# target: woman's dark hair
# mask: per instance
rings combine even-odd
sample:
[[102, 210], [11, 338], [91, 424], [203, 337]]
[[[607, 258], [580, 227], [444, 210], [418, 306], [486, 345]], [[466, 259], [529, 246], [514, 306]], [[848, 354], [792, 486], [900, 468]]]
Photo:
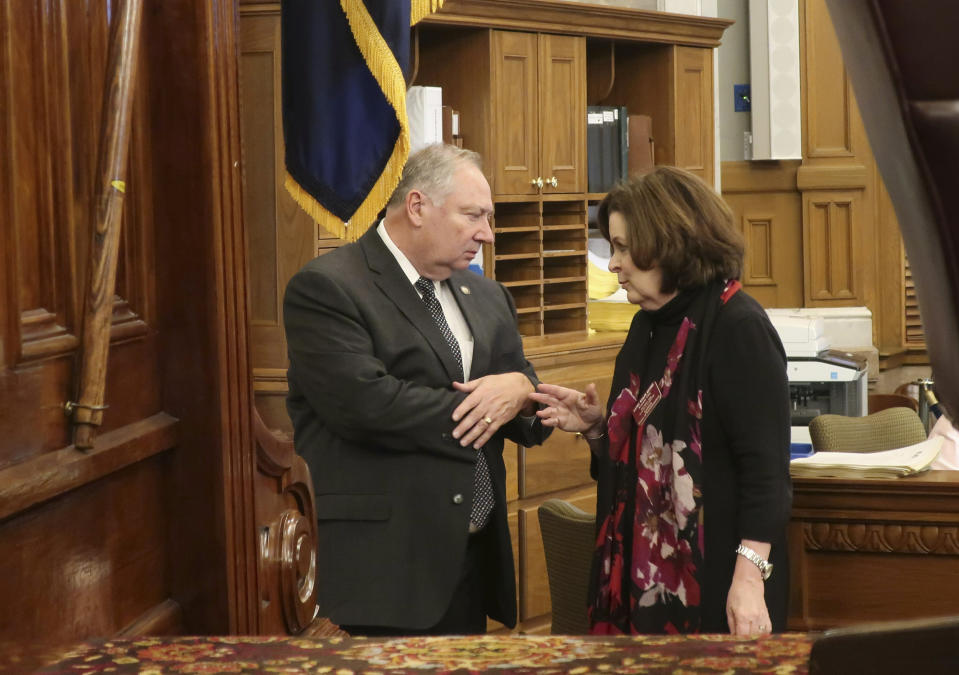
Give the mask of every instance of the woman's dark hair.
[[598, 211], [598, 226], [604, 237], [609, 240], [609, 215], [615, 211], [622, 216], [626, 224], [627, 245], [634, 263], [641, 271], [660, 266], [663, 278], [661, 291], [665, 293], [699, 287], [715, 280], [740, 278], [744, 249], [742, 235], [735, 226], [732, 210], [712, 188], [694, 174], [674, 167], [660, 166], [643, 175], [636, 175], [616, 185], [600, 203]]

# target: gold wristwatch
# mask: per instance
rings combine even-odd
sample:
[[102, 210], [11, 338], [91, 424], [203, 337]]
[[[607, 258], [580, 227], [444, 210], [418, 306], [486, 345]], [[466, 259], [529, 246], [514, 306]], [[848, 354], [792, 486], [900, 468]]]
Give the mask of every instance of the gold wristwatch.
[[760, 572], [763, 581], [768, 580], [772, 573], [773, 569], [773, 564], [763, 558], [754, 550], [742, 544], [736, 548], [736, 553], [742, 556], [757, 566]]

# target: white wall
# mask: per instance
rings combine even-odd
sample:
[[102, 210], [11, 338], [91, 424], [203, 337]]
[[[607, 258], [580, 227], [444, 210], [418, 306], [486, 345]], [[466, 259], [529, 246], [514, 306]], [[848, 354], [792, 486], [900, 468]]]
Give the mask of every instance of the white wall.
[[736, 22], [725, 31], [718, 51], [719, 71], [718, 83], [719, 139], [721, 161], [736, 161], [744, 159], [744, 132], [751, 130], [752, 124], [751, 112], [734, 112], [733, 84], [750, 83], [750, 46], [748, 0], [718, 0], [718, 14], [720, 18], [732, 19]]

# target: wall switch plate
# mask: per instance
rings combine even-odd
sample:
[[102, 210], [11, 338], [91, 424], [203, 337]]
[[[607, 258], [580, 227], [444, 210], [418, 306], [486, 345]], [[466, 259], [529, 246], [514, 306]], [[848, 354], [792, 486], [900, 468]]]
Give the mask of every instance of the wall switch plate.
[[751, 110], [750, 84], [734, 84], [734, 112], [750, 112]]

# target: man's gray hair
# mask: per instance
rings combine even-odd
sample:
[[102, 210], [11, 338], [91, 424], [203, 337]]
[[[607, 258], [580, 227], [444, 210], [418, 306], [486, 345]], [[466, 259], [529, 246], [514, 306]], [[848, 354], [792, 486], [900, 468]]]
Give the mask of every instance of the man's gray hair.
[[424, 193], [437, 205], [441, 205], [447, 196], [453, 191], [453, 174], [460, 164], [469, 163], [482, 170], [481, 157], [477, 152], [447, 144], [438, 143], [429, 145], [410, 156], [404, 168], [401, 179], [387, 204], [387, 208], [391, 208], [402, 203], [410, 191], [415, 189]]

